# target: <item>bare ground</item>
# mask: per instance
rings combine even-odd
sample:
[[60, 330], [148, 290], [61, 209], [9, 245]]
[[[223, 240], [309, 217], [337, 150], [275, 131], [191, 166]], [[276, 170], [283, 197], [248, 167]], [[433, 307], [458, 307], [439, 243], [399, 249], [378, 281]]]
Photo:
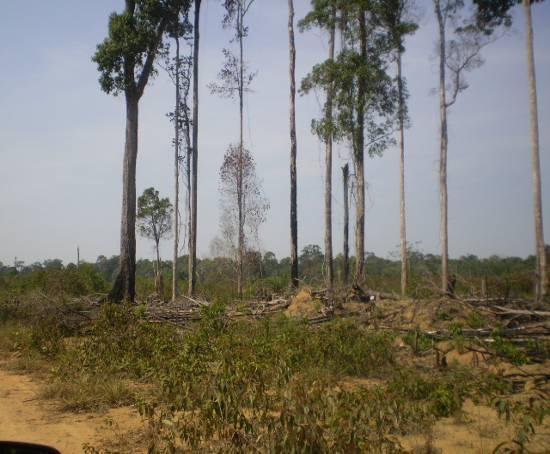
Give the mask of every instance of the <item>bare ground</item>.
[[30, 376], [10, 372], [0, 368], [0, 440], [6, 440], [32, 442], [53, 446], [65, 454], [82, 453], [84, 444], [95, 446], [112, 444], [118, 446], [121, 452], [137, 452], [134, 445], [130, 450], [124, 449], [121, 445], [131, 443], [131, 439], [136, 437], [136, 433], [143, 432], [143, 423], [135, 410], [127, 407], [112, 409], [105, 414], [87, 413], [63, 413], [58, 411], [54, 401], [40, 399], [41, 383]]

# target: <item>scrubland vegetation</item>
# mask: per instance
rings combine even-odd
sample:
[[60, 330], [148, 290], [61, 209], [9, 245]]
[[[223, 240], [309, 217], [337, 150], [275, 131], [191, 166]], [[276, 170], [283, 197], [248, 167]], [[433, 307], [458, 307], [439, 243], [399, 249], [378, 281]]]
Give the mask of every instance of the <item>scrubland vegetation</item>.
[[[115, 406], [136, 406], [148, 427], [134, 440], [132, 449], [154, 452], [439, 452], [433, 432], [439, 420], [452, 417], [460, 424], [469, 424], [463, 408], [466, 401], [494, 408], [501, 417], [501, 425], [510, 428], [511, 439], [491, 440], [498, 452], [527, 452], [527, 448], [542, 449], [547, 422], [547, 376], [539, 370], [547, 363], [550, 347], [544, 339], [521, 345], [500, 336], [499, 327], [482, 312], [462, 310], [460, 300], [380, 301], [376, 305], [343, 301], [340, 316], [321, 324], [311, 324], [306, 317], [292, 317], [282, 312], [255, 318], [246, 301], [215, 297], [199, 310], [197, 320], [178, 326], [153, 321], [147, 314], [152, 306], [173, 305], [159, 302], [135, 305], [93, 304], [83, 296], [106, 291], [109, 282], [96, 265], [52, 266], [53, 261], [38, 270], [3, 271], [1, 283], [0, 324], [0, 347], [9, 367], [41, 375], [44, 379], [43, 397], [54, 399], [63, 411], [102, 411]], [[435, 307], [430, 324], [444, 336], [434, 337], [420, 319], [406, 329], [390, 324], [391, 312], [406, 307]], [[481, 351], [482, 365], [454, 362], [448, 352], [471, 353], [471, 349]], [[491, 342], [463, 336], [463, 330], [492, 326]], [[393, 278], [390, 260], [380, 270], [380, 281], [399, 287], [398, 264]], [[498, 364], [517, 365], [525, 372], [523, 387], [516, 382], [511, 371]], [[107, 448], [87, 446], [87, 452], [118, 452]], [[144, 288], [153, 288], [155, 278], [142, 276]], [[465, 288], [475, 288], [476, 281], [463, 280]], [[418, 436], [421, 441], [411, 445], [409, 436]], [[500, 279], [514, 281], [509, 275], [503, 274]], [[518, 294], [529, 289], [513, 288]], [[138, 294], [138, 301], [148, 293]]]

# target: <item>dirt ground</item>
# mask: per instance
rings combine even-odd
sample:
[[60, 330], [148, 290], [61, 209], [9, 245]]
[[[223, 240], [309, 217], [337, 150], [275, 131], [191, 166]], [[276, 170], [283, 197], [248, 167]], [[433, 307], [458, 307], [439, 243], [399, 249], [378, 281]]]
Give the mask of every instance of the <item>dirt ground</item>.
[[[0, 439], [33, 442], [54, 446], [64, 454], [81, 453], [85, 444], [97, 447], [107, 447], [112, 452], [131, 453], [146, 452], [146, 426], [135, 409], [127, 407], [112, 409], [103, 414], [61, 412], [55, 401], [42, 399], [41, 394], [45, 378], [41, 375], [25, 375], [9, 370], [9, 364], [0, 362]], [[496, 409], [476, 404], [468, 400], [457, 415], [439, 420], [428, 432], [399, 438], [405, 451], [415, 453], [491, 453], [498, 444], [514, 438], [514, 427], [498, 417]], [[430, 330], [447, 329], [451, 323], [461, 322], [466, 327], [472, 319], [472, 309], [466, 305], [457, 306], [456, 302], [432, 301], [421, 304], [413, 304], [409, 301], [379, 301], [375, 307], [361, 303], [350, 302], [337, 309], [338, 315], [357, 318], [369, 326]], [[549, 397], [548, 378], [550, 361], [525, 365], [520, 368], [486, 353], [481, 347], [475, 351], [458, 351], [448, 340], [436, 344], [438, 352], [445, 355], [448, 364], [458, 363], [465, 367], [480, 368], [512, 377], [517, 375], [523, 383], [519, 394], [527, 397], [537, 389]], [[306, 291], [301, 291], [283, 309], [287, 315], [303, 318], [315, 318], [321, 311], [323, 305]], [[396, 338], [400, 360], [428, 368], [433, 367], [433, 354], [414, 356], [410, 347], [405, 344], [402, 338]], [[537, 427], [535, 436], [528, 448], [537, 453], [550, 453], [550, 422], [547, 418], [544, 425]], [[379, 385], [381, 380], [343, 379], [342, 386], [350, 388]], [[483, 313], [483, 322], [489, 326], [497, 326], [498, 321], [493, 315]], [[544, 377], [545, 386], [535, 386], [535, 377]]]
[[[139, 415], [134, 409], [126, 407], [113, 409], [104, 414], [88, 413], [63, 413], [57, 410], [54, 401], [40, 399], [40, 388], [42, 384], [39, 379], [0, 369], [0, 439], [33, 442], [54, 446], [64, 454], [82, 453], [85, 443], [97, 447], [109, 447], [115, 452], [147, 452], [143, 446], [140, 450], [140, 436], [145, 432], [145, 427]], [[499, 442], [513, 438], [513, 428], [498, 417], [494, 409], [484, 406], [476, 406], [470, 401], [466, 401], [462, 412], [457, 416], [439, 420], [430, 433], [418, 434], [400, 438], [403, 447], [409, 452], [425, 452], [427, 444], [431, 443], [432, 451], [447, 454], [472, 453], [491, 453]], [[535, 453], [550, 452], [550, 426], [546, 424], [537, 430], [536, 442], [531, 447]], [[373, 383], [364, 383], [360, 380], [350, 380], [349, 386], [365, 386]]]
[[[27, 375], [16, 374], [0, 368], [0, 440], [23, 441], [44, 444], [55, 447], [64, 454], [82, 453], [84, 444], [88, 443], [93, 446], [112, 444], [120, 445], [135, 436], [135, 432], [143, 432], [143, 424], [138, 413], [134, 409], [128, 408], [111, 409], [105, 414], [83, 413], [79, 414], [71, 413], [62, 413], [56, 410], [55, 402], [43, 400], [39, 396], [41, 383]], [[129, 451], [119, 446], [120, 452], [137, 452], [134, 447]]]

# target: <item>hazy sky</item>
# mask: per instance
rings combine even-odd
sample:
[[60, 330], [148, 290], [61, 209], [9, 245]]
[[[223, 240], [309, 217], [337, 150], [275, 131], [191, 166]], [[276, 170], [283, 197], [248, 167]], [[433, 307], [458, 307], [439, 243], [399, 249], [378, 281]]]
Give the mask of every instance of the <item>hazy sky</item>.
[[[106, 35], [108, 14], [123, 7], [123, 0], [30, 0], [26, 2], [3, 0], [0, 18], [0, 103], [0, 261], [11, 264], [16, 256], [27, 263], [55, 257], [74, 262], [78, 244], [83, 259], [94, 262], [98, 255], [118, 254], [121, 198], [121, 172], [125, 117], [123, 97], [111, 97], [100, 91], [97, 70], [91, 59], [96, 46]], [[451, 257], [469, 253], [528, 256], [534, 249], [531, 170], [523, 14], [518, 8], [511, 33], [484, 50], [485, 65], [467, 76], [471, 88], [460, 95], [449, 116], [449, 232]], [[262, 248], [286, 257], [289, 249], [289, 172], [287, 0], [258, 0], [249, 15], [250, 33], [245, 47], [250, 67], [259, 71], [252, 92], [246, 100], [245, 140], [257, 159], [257, 170], [272, 208], [261, 232]], [[408, 240], [427, 252], [439, 252], [438, 166], [438, 97], [431, 93], [438, 80], [434, 55], [435, 28], [431, 0], [418, 0], [425, 13], [418, 33], [407, 41], [403, 68], [409, 84], [412, 127], [406, 134], [406, 166]], [[218, 170], [228, 143], [238, 140], [238, 104], [209, 94], [206, 85], [215, 80], [231, 32], [221, 29], [221, 1], [205, 0], [201, 20], [199, 191], [198, 255], [208, 255], [210, 242], [218, 232]], [[173, 87], [162, 72], [145, 93], [141, 103], [137, 179], [138, 194], [151, 185], [172, 198], [172, 129], [165, 114], [173, 106]], [[311, 118], [318, 116], [322, 95], [297, 98], [299, 205], [299, 246], [323, 242], [323, 148], [309, 130]], [[381, 158], [366, 160], [367, 196], [366, 249], [384, 256], [396, 251], [399, 240], [398, 150], [395, 146]], [[537, 70], [545, 236], [550, 243], [550, 2], [534, 6], [535, 51]], [[315, 31], [297, 35], [297, 81], [327, 54], [326, 36]], [[333, 184], [335, 253], [341, 251], [342, 225], [341, 167], [349, 157], [345, 147], [336, 147]], [[151, 257], [153, 250], [150, 241], [138, 240], [138, 257]], [[295, 0], [297, 20], [308, 11], [309, 0]], [[170, 244], [164, 243], [163, 252], [167, 257]]]

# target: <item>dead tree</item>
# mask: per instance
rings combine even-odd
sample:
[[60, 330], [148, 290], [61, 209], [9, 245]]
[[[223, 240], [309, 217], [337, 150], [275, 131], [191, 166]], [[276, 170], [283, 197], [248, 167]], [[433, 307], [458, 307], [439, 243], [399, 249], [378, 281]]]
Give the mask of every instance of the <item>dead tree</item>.
[[343, 181], [344, 213], [343, 242], [343, 282], [346, 287], [349, 282], [349, 165], [347, 164], [342, 167]]
[[290, 155], [290, 232], [291, 230], [290, 266], [291, 284], [293, 288], [297, 288], [299, 283], [298, 278], [298, 233], [297, 210], [297, 170], [296, 166], [297, 148], [296, 131], [295, 108], [296, 87], [295, 86], [295, 70], [296, 52], [294, 34], [294, 9], [293, 0], [288, 0], [289, 15], [288, 20], [289, 44], [289, 64], [290, 86], [290, 140], [291, 144]]

